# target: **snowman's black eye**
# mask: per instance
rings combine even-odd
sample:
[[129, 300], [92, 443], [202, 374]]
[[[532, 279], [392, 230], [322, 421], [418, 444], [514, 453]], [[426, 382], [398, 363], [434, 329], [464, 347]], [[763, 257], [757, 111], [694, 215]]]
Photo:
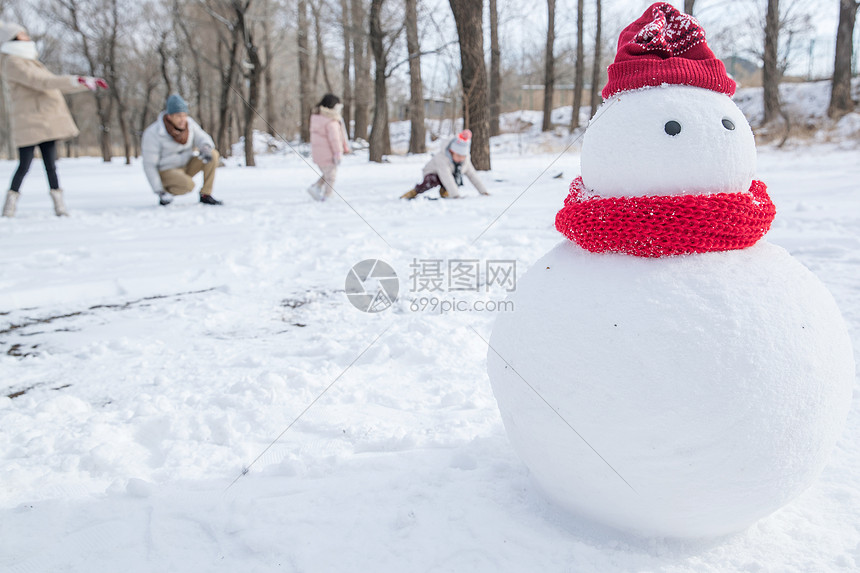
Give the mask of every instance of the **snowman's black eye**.
[[726, 129], [731, 131], [735, 129], [735, 125], [734, 124], [730, 119], [726, 118], [722, 119], [722, 124]]
[[664, 127], [665, 132], [670, 136], [674, 136], [681, 132], [681, 126], [679, 122], [673, 120], [667, 122]]

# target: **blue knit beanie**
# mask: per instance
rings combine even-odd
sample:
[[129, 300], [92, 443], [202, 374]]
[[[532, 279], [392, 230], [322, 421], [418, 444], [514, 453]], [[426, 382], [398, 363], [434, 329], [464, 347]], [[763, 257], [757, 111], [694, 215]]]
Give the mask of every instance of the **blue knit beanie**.
[[169, 115], [182, 112], [187, 113], [189, 112], [188, 104], [180, 95], [176, 94], [172, 94], [167, 98], [166, 113]]

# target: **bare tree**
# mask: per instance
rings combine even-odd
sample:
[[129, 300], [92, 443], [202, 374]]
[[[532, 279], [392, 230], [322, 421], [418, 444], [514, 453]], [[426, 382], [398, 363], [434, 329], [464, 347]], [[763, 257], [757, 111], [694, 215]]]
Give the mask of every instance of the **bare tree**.
[[[134, 139], [134, 154], [136, 158], [140, 155], [140, 137], [151, 121], [151, 101], [158, 84], [158, 73], [149, 62], [144, 62], [144, 72], [140, 78], [143, 83], [143, 98], [137, 113], [137, 125], [136, 136]], [[143, 58], [138, 59], [143, 61]]]
[[543, 112], [542, 131], [548, 131], [552, 128], [551, 116], [553, 105], [555, 73], [554, 70], [555, 60], [554, 53], [555, 31], [555, 14], [556, 0], [547, 0], [548, 21], [546, 40], [544, 78], [544, 91]]
[[276, 120], [273, 69], [272, 63], [274, 58], [274, 51], [270, 35], [269, 20], [269, 3], [265, 2], [266, 12], [261, 23], [263, 38], [263, 51], [265, 58], [263, 77], [265, 100], [266, 125], [267, 133], [271, 136], [276, 136], [277, 132], [274, 125]]
[[107, 47], [107, 57], [105, 63], [105, 74], [109, 83], [112, 87], [109, 94], [116, 105], [116, 114], [120, 129], [120, 133], [122, 138], [126, 165], [130, 165], [132, 152], [130, 134], [128, 125], [126, 104], [124, 94], [126, 77], [120, 73], [117, 50], [118, 44], [118, 36], [120, 32], [119, 13], [119, 8], [117, 0], [112, 0], [109, 8], [111, 12], [111, 26], [109, 40]]
[[352, 118], [351, 111], [353, 103], [352, 86], [350, 74], [352, 63], [352, 42], [353, 32], [351, 24], [348, 0], [340, 0], [341, 10], [341, 24], [343, 40], [342, 92], [343, 110], [343, 115], [344, 123], [348, 131]]
[[[256, 47], [255, 57], [259, 59], [261, 68], [260, 80], [264, 97], [264, 120], [267, 133], [273, 137], [278, 135], [275, 125], [277, 119], [275, 87], [275, 79], [273, 74], [274, 64], [276, 58], [277, 48], [280, 42], [273, 42], [271, 33], [273, 24], [277, 27], [271, 0], [258, 0], [256, 4], [257, 9], [252, 21], [259, 23], [261, 33], [259, 43]], [[199, 95], [203, 90], [198, 90]]]
[[405, 20], [410, 80], [410, 107], [409, 112], [411, 129], [410, 134], [409, 153], [424, 153], [426, 149], [425, 140], [426, 135], [422, 78], [421, 77], [420, 46], [418, 36], [417, 0], [405, 0], [406, 15]]
[[577, 33], [576, 56], [574, 78], [574, 89], [571, 120], [570, 127], [571, 131], [579, 127], [579, 117], [582, 99], [582, 93], [584, 86], [584, 0], [578, 0], [577, 5]]
[[768, 0], [765, 27], [765, 35], [763, 60], [764, 124], [768, 124], [781, 114], [779, 95], [780, 72], [778, 66], [778, 43], [780, 23], [779, 18], [779, 0]]
[[474, 167], [479, 170], [491, 170], [490, 153], [487, 76], [483, 50], [483, 0], [449, 0], [456, 24], [459, 40], [461, 60], [461, 77], [464, 101], [464, 127], [473, 131], [473, 141], [471, 149], [471, 157]]
[[374, 88], [374, 111], [369, 144], [369, 160], [375, 162], [381, 162], [383, 157], [390, 145], [390, 141], [386, 141], [386, 128], [388, 121], [386, 76], [387, 60], [387, 54], [384, 44], [385, 33], [382, 29], [381, 18], [381, 12], [384, 0], [372, 0], [370, 10], [370, 32], [369, 39], [375, 63]]
[[300, 136], [302, 141], [306, 142], [310, 141], [310, 127], [309, 123], [312, 105], [311, 85], [308, 42], [308, 31], [307, 0], [298, 0], [297, 36], [299, 69], [300, 129]]
[[243, 66], [248, 88], [248, 96], [244, 106], [244, 118], [243, 129], [245, 160], [245, 165], [249, 167], [255, 166], [255, 159], [253, 143], [253, 128], [255, 112], [259, 104], [259, 92], [261, 77], [263, 71], [252, 29], [248, 24], [249, 16], [252, 0], [231, 0], [232, 6], [239, 35], [243, 40], [246, 54], [248, 58], [247, 65]]
[[501, 54], [498, 31], [499, 26], [498, 17], [497, 0], [489, 0], [490, 40], [491, 44], [490, 59], [489, 93], [490, 131], [490, 136], [494, 136], [499, 135], [500, 131], [501, 85], [501, 79], [500, 66]]
[[[110, 9], [106, 11], [86, 0], [54, 0], [42, 14], [54, 20], [75, 36], [89, 69], [89, 75], [111, 77], [109, 72], [111, 52], [114, 58], [117, 38], [116, 24], [113, 20], [117, 13]], [[112, 155], [110, 128], [112, 122], [114, 97], [110, 94], [96, 93], [96, 109], [99, 122], [99, 139], [103, 162], [110, 162]]]
[[592, 87], [590, 97], [590, 117], [594, 116], [602, 100], [600, 82], [601, 84], [601, 73], [603, 68], [601, 64], [601, 43], [602, 21], [602, 4], [601, 0], [596, 0], [596, 27], [595, 38], [594, 59], [592, 73]]
[[367, 52], [367, 43], [365, 42], [366, 18], [365, 0], [351, 0], [351, 14], [352, 26], [354, 31], [353, 38], [354, 80], [354, 125], [353, 138], [366, 140], [368, 136], [368, 121], [370, 105], [370, 81], [369, 60]]
[[685, 0], [684, 3], [684, 12], [690, 15], [693, 15], [695, 0]]
[[169, 69], [169, 63], [171, 59], [170, 52], [167, 45], [168, 31], [164, 30], [161, 35], [157, 50], [159, 54], [161, 66], [160, 67], [162, 78], [165, 83], [168, 93], [173, 93], [174, 91], [173, 81]]
[[312, 3], [311, 7], [314, 18], [314, 25], [316, 49], [316, 55], [313, 79], [313, 84], [315, 87], [319, 84], [318, 79], [320, 70], [322, 71], [326, 93], [334, 92], [332, 86], [328, 73], [323, 40], [320, 14], [319, 7], [319, 3]]
[[187, 24], [185, 16], [181, 11], [179, 0], [174, 0], [173, 17], [175, 24], [181, 31], [186, 42], [191, 49], [187, 51], [191, 53], [193, 66], [192, 71], [192, 83], [195, 88], [194, 92], [195, 112], [195, 116], [205, 125], [205, 121], [201, 118], [202, 108], [202, 98], [203, 90], [201, 85], [202, 81], [202, 67], [200, 50], [194, 48], [193, 36]]
[[230, 6], [226, 4], [224, 0], [207, 0], [202, 6], [209, 16], [213, 25], [217, 30], [217, 61], [210, 63], [219, 71], [219, 81], [220, 89], [218, 107], [217, 134], [215, 139], [218, 150], [225, 156], [229, 155], [231, 150], [233, 113], [231, 104], [234, 100], [233, 94], [234, 90], [233, 84], [237, 73], [239, 52], [243, 41], [241, 36], [242, 30], [234, 18], [234, 14]]
[[832, 81], [831, 97], [828, 109], [828, 116], [836, 119], [854, 110], [854, 103], [851, 97], [851, 62], [853, 54], [853, 38], [855, 22], [859, 3], [855, 0], [839, 0], [839, 21], [837, 31], [834, 70]]

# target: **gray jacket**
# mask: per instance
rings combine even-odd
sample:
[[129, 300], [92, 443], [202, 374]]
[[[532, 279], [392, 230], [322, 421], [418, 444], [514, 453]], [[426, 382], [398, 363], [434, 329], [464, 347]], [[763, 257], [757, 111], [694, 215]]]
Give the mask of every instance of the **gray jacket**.
[[198, 148], [207, 145], [214, 149], [214, 141], [192, 118], [188, 117], [189, 138], [185, 145], [177, 143], [167, 131], [163, 119], [166, 112], [161, 112], [156, 121], [146, 128], [142, 136], [142, 155], [144, 171], [154, 193], [162, 192], [163, 188], [159, 172], [177, 168], [184, 168], [193, 157], [194, 148]]

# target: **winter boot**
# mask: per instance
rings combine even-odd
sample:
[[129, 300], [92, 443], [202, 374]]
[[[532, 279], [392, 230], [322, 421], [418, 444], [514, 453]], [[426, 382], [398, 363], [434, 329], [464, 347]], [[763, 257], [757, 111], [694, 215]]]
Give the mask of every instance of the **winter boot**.
[[323, 195], [320, 188], [318, 184], [314, 183], [306, 189], [307, 193], [316, 201], [323, 201]]
[[63, 198], [63, 193], [61, 189], [50, 189], [50, 195], [53, 201], [55, 213], [58, 216], [68, 216], [68, 212], [65, 206]]
[[17, 202], [19, 197], [19, 192], [11, 190], [8, 190], [2, 212], [2, 217], [12, 217], [15, 215]]
[[204, 204], [209, 205], [222, 205], [223, 203], [210, 195], [205, 195], [201, 194], [199, 201]]
[[166, 206], [170, 204], [174, 199], [173, 195], [165, 191], [161, 191], [157, 193], [159, 200], [159, 205]]
[[401, 196], [400, 199], [405, 199], [410, 200], [415, 198], [418, 194], [418, 193], [414, 187], [412, 190], [408, 191]]

